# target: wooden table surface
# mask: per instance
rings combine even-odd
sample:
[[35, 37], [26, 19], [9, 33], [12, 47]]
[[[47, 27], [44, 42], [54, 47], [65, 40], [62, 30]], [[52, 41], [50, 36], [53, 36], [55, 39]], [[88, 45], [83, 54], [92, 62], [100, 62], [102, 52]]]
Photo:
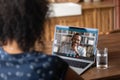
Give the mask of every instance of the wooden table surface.
[[106, 35], [99, 35], [98, 44], [98, 48], [102, 48], [104, 47], [108, 48], [108, 54], [109, 68], [107, 69], [97, 69], [95, 66], [90, 68], [85, 72], [81, 75], [85, 80], [120, 80], [120, 32], [118, 33], [114, 33]]

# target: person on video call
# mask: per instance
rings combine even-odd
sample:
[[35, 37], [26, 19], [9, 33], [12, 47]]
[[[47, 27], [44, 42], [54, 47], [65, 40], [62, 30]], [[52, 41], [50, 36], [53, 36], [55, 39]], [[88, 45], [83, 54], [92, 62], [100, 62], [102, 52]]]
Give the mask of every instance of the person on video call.
[[42, 52], [38, 52], [34, 50], [34, 45], [36, 41], [41, 39], [43, 35], [43, 31], [45, 19], [47, 19], [47, 15], [49, 11], [49, 2], [46, 0], [0, 0], [0, 41], [1, 45], [0, 50], [0, 80], [83, 80], [82, 77], [81, 77], [75, 73], [72, 69], [70, 69], [68, 65], [65, 61], [58, 57], [57, 56], [47, 55]]
[[80, 45], [81, 39], [82, 38], [79, 33], [75, 33], [72, 38], [71, 40], [71, 44], [66, 43], [68, 44], [63, 43], [59, 49], [60, 54], [61, 53], [64, 53], [69, 54], [73, 56], [86, 56], [86, 49]]

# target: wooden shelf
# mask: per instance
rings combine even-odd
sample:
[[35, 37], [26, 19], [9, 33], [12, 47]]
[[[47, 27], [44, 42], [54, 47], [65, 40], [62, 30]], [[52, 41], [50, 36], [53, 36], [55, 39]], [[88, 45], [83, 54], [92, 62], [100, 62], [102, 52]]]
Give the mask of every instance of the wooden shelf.
[[78, 4], [82, 5], [82, 9], [84, 10], [85, 9], [90, 9], [103, 8], [112, 8], [113, 7], [114, 9], [115, 6], [116, 5], [110, 2], [94, 2], [88, 3], [82, 2], [84, 3], [80, 3]]

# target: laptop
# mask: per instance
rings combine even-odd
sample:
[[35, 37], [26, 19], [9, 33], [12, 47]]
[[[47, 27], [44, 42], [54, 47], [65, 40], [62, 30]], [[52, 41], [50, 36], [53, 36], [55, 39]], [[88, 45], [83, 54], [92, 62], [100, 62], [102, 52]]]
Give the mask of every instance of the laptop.
[[[77, 73], [80, 75], [81, 74], [89, 68], [95, 63], [95, 57], [97, 48], [98, 36], [98, 29], [92, 28], [83, 28], [72, 26], [66, 26], [60, 25], [56, 25], [55, 28], [54, 36], [54, 40], [52, 50], [52, 54], [60, 57], [68, 63], [70, 67], [71, 68]], [[72, 39], [76, 38], [74, 36], [75, 35], [77, 34], [79, 36], [80, 34], [80, 37], [76, 39], [77, 43], [78, 44], [73, 43], [76, 41]], [[77, 45], [76, 49], [77, 49], [79, 50], [75, 51], [75, 47], [73, 45], [75, 44], [75, 46]]]

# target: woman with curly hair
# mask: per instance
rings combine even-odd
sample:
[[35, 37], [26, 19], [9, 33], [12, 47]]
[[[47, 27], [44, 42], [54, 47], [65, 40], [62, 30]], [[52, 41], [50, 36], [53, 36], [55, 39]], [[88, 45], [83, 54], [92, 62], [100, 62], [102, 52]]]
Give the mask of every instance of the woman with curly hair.
[[69, 67], [67, 63], [65, 62], [60, 58], [56, 56], [49, 55], [43, 54], [45, 53], [35, 51], [33, 47], [34, 47], [36, 40], [40, 40], [42, 37], [44, 26], [45, 19], [47, 19], [47, 15], [49, 10], [49, 2], [46, 0], [0, 0], [0, 41], [1, 45], [0, 50], [0, 80], [78, 80], [76, 79], [81, 80], [83, 79], [78, 75], [71, 69]]

